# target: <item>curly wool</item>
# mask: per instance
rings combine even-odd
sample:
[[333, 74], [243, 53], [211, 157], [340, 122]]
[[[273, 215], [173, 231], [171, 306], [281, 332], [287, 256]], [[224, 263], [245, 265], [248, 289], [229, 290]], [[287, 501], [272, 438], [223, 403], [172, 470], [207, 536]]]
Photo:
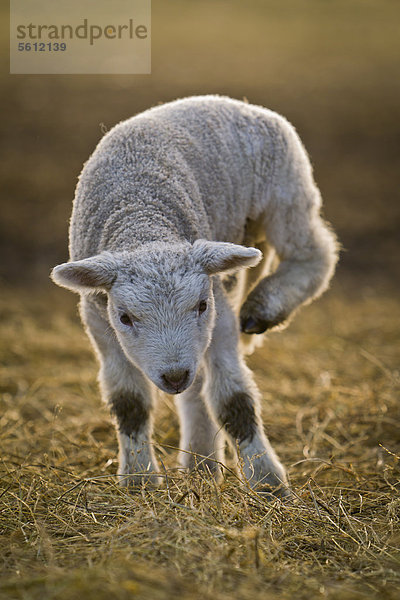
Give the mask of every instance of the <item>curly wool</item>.
[[[318, 191], [313, 184], [307, 157], [292, 127], [284, 118], [269, 110], [225, 97], [203, 96], [182, 99], [150, 109], [117, 125], [105, 135], [84, 167], [78, 183], [71, 224], [70, 253], [73, 260], [85, 258], [106, 250], [130, 250], [149, 241], [193, 241], [198, 238], [243, 243], [247, 219], [256, 219], [269, 203], [280, 201], [290, 202], [290, 193], [298, 191], [295, 181], [290, 187], [290, 175], [296, 179], [296, 172], [302, 170], [304, 201], [315, 201], [319, 207]], [[281, 185], [282, 176], [285, 180], [285, 191]]]

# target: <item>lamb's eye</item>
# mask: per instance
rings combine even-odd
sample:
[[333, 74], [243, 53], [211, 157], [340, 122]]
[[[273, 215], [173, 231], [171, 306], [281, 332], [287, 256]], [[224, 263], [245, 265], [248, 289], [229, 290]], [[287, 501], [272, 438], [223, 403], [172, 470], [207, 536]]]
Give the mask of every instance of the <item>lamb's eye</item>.
[[124, 313], [120, 315], [120, 322], [125, 325], [128, 326], [132, 326], [132, 320], [129, 316], [128, 314]]
[[200, 315], [206, 311], [207, 307], [207, 302], [203, 300], [202, 302], [201, 300], [198, 306], [198, 314]]

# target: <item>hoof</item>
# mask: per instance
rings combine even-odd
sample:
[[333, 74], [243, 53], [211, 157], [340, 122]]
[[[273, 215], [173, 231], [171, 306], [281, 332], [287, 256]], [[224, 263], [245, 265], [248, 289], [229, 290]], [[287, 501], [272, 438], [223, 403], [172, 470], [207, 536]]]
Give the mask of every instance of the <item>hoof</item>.
[[292, 493], [288, 484], [283, 482], [277, 483], [275, 480], [273, 483], [261, 482], [253, 486], [254, 491], [265, 499], [271, 501], [277, 498], [283, 501], [289, 501], [292, 497]]
[[265, 332], [268, 327], [268, 321], [256, 319], [252, 317], [247, 317], [249, 318], [241, 319], [241, 332], [249, 334], [260, 334]]
[[157, 488], [162, 486], [163, 482], [163, 478], [160, 476], [152, 473], [146, 474], [135, 473], [129, 474], [120, 473], [117, 475], [118, 479], [118, 485], [122, 488], [126, 488], [137, 489], [142, 487], [143, 485], [148, 488]]
[[258, 494], [264, 498], [269, 501], [273, 501], [277, 498], [283, 502], [289, 501], [292, 497], [292, 494], [289, 487], [283, 485], [278, 488], [272, 488], [269, 486], [260, 486], [260, 488], [255, 488], [255, 490]]
[[286, 316], [282, 315], [278, 315], [275, 319], [272, 320], [258, 319], [251, 316], [249, 317], [241, 318], [240, 322], [241, 328], [241, 332], [248, 334], [262, 334], [267, 330], [282, 324], [286, 320]]

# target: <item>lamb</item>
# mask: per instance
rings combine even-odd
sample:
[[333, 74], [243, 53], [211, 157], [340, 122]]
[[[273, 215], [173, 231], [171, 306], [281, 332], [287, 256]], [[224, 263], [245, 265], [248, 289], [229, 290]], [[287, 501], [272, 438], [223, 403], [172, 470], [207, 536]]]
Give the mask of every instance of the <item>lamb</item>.
[[51, 277], [57, 284], [80, 294], [80, 314], [100, 364], [99, 381], [102, 395], [116, 421], [119, 444], [119, 477], [122, 484], [146, 482], [160, 484], [161, 475], [151, 441], [154, 394], [156, 390], [175, 395], [181, 424], [180, 463], [183, 468], [203, 467], [220, 479], [226, 439], [239, 454], [245, 476], [255, 489], [271, 491], [282, 498], [290, 493], [287, 476], [264, 431], [260, 415], [260, 395], [243, 355], [253, 350], [255, 335], [285, 326], [298, 308], [320, 295], [328, 287], [338, 256], [335, 236], [320, 215], [321, 200], [306, 151], [292, 125], [280, 115], [261, 107], [225, 97], [209, 95], [181, 99], [149, 109], [117, 125], [103, 137], [82, 171], [77, 187], [70, 226], [70, 262], [54, 267]]

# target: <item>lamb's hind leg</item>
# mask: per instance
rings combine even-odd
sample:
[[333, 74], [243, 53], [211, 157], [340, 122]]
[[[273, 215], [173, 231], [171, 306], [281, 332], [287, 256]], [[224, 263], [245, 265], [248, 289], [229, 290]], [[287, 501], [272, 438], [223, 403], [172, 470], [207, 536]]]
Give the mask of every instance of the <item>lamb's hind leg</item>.
[[[256, 266], [241, 273], [245, 278], [244, 293], [240, 300], [237, 310], [238, 312], [248, 295], [261, 279], [265, 277], [271, 272], [273, 263], [275, 258], [275, 252], [265, 239], [252, 244], [246, 241], [246, 245], [257, 247], [263, 254], [263, 258]], [[261, 335], [256, 336], [243, 333], [240, 334], [240, 350], [245, 355], [249, 355], [253, 353], [256, 348], [262, 346], [265, 338]], [[247, 319], [247, 327], [249, 327], [249, 322]]]
[[202, 393], [204, 381], [203, 375], [200, 371], [190, 388], [175, 398], [179, 414], [181, 431], [180, 451], [180, 463], [182, 467], [191, 469], [196, 468], [209, 470], [218, 480], [221, 475], [220, 463], [223, 462], [225, 438], [222, 431], [209, 415]]
[[207, 400], [216, 419], [227, 433], [233, 446], [238, 446], [239, 452], [243, 460], [244, 474], [253, 487], [272, 491], [279, 496], [286, 496], [289, 492], [285, 471], [264, 432], [260, 414], [259, 394], [251, 374], [238, 352], [238, 326], [237, 321], [225, 297], [220, 285], [216, 281], [215, 296], [218, 314], [211, 344], [207, 352], [209, 375]]
[[277, 253], [280, 263], [276, 271], [263, 277], [249, 294], [240, 311], [241, 329], [247, 334], [258, 334], [277, 326], [284, 326], [299, 307], [319, 296], [325, 291], [333, 274], [337, 258], [337, 247], [336, 238], [319, 214], [320, 198], [315, 188], [314, 193], [308, 198], [303, 198], [300, 192], [300, 198], [289, 201], [275, 202], [275, 208], [261, 218], [265, 219], [266, 237]]
[[85, 298], [81, 303], [81, 316], [100, 362], [99, 382], [103, 400], [107, 403], [116, 422], [119, 447], [119, 465], [118, 474], [121, 485], [127, 485], [131, 482], [138, 484], [143, 482], [159, 483], [161, 478], [156, 474], [159, 470], [151, 442], [152, 424], [152, 418], [151, 413], [153, 404], [150, 386], [141, 372], [128, 361], [123, 353], [115, 336], [108, 323], [105, 312], [98, 300], [89, 300]]

